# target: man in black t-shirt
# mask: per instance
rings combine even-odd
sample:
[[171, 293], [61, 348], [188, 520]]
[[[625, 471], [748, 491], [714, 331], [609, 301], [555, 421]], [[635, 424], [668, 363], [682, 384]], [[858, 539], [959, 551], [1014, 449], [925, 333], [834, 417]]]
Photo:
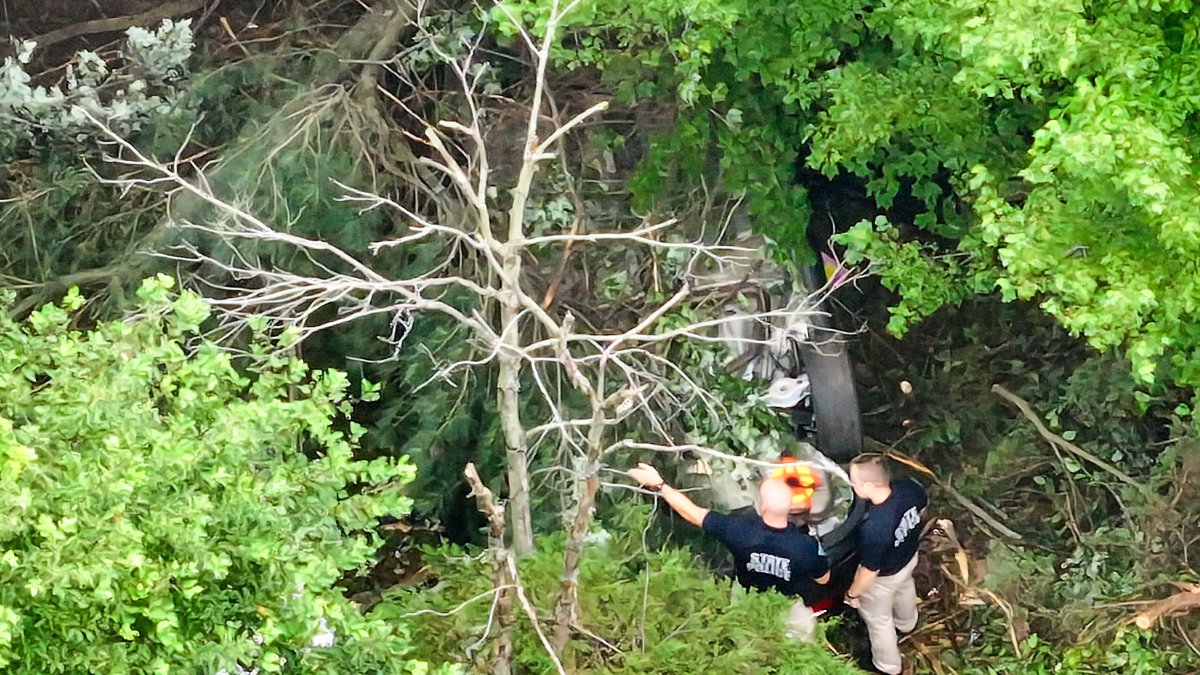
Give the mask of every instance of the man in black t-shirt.
[[917, 621], [916, 594], [912, 576], [917, 560], [917, 550], [922, 531], [921, 511], [928, 503], [926, 492], [917, 482], [909, 479], [892, 480], [883, 458], [877, 455], [864, 455], [854, 459], [850, 467], [850, 481], [856, 495], [870, 503], [866, 516], [859, 530], [860, 563], [853, 582], [846, 594], [846, 603], [857, 608], [867, 625], [871, 643], [872, 663], [876, 671], [894, 675], [903, 672], [896, 630], [906, 633], [915, 629]]
[[742, 586], [762, 591], [772, 589], [799, 599], [786, 620], [792, 633], [803, 640], [811, 637], [815, 618], [807, 605], [814, 600], [817, 584], [826, 584], [830, 578], [828, 562], [821, 553], [818, 542], [809, 533], [791, 525], [788, 518], [792, 503], [792, 490], [783, 480], [766, 478], [760, 486], [760, 516], [732, 516], [698, 506], [682, 493], [666, 484], [654, 467], [643, 463], [628, 471], [629, 475], [645, 488], [660, 495], [672, 509], [689, 522], [700, 527], [727, 547], [733, 555], [737, 580]]

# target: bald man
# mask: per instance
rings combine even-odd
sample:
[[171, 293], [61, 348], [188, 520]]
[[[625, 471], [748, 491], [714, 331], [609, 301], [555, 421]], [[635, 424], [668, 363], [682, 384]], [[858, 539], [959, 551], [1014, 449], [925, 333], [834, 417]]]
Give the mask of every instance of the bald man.
[[743, 587], [760, 591], [774, 590], [799, 599], [785, 620], [792, 635], [800, 639], [812, 639], [814, 619], [809, 606], [815, 600], [816, 584], [826, 585], [830, 578], [828, 561], [821, 553], [818, 542], [807, 532], [791, 525], [788, 520], [792, 504], [792, 489], [781, 479], [766, 479], [760, 485], [760, 514], [756, 516], [733, 516], [704, 508], [694, 503], [684, 494], [666, 484], [654, 467], [641, 462], [637, 467], [629, 470], [627, 474], [646, 489], [658, 493], [669, 506], [683, 518], [716, 538], [731, 551], [735, 564], [735, 577]]

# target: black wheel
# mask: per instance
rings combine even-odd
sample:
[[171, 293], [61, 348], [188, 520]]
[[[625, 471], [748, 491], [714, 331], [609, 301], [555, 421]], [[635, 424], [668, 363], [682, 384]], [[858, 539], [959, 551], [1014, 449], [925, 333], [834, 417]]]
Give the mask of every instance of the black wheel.
[[[829, 314], [829, 307], [819, 306], [825, 315], [814, 315], [808, 341], [798, 348], [811, 384], [811, 397], [816, 435], [814, 446], [829, 458], [838, 462], [848, 462], [862, 452], [862, 425], [848, 347], [843, 335], [836, 331]], [[819, 262], [803, 269], [803, 283], [811, 291], [822, 288], [826, 281], [823, 265]]]

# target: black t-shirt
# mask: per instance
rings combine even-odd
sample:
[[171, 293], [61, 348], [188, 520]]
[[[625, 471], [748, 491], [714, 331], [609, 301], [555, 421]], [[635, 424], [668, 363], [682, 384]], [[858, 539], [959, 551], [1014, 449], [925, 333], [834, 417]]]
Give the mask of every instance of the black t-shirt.
[[814, 579], [822, 576], [829, 570], [829, 563], [820, 551], [818, 542], [808, 533], [793, 526], [778, 528], [768, 526], [758, 515], [736, 516], [710, 511], [703, 521], [702, 528], [723, 543], [733, 554], [737, 580], [745, 587], [760, 590], [774, 589], [786, 595], [801, 596], [809, 605], [815, 600], [817, 591]]
[[877, 505], [872, 503], [860, 528], [860, 564], [866, 569], [878, 572], [881, 577], [898, 573], [916, 554], [922, 529], [920, 512], [928, 503], [926, 491], [919, 483], [909, 478], [890, 482], [892, 492], [888, 499]]

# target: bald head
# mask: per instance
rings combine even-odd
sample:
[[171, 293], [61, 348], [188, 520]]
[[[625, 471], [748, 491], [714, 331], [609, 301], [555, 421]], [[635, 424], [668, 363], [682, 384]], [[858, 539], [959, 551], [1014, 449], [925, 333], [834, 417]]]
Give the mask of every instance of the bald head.
[[765, 518], [769, 517], [786, 519], [791, 509], [792, 501], [792, 490], [784, 480], [773, 478], [769, 478], [762, 481], [760, 488], [761, 515]]

